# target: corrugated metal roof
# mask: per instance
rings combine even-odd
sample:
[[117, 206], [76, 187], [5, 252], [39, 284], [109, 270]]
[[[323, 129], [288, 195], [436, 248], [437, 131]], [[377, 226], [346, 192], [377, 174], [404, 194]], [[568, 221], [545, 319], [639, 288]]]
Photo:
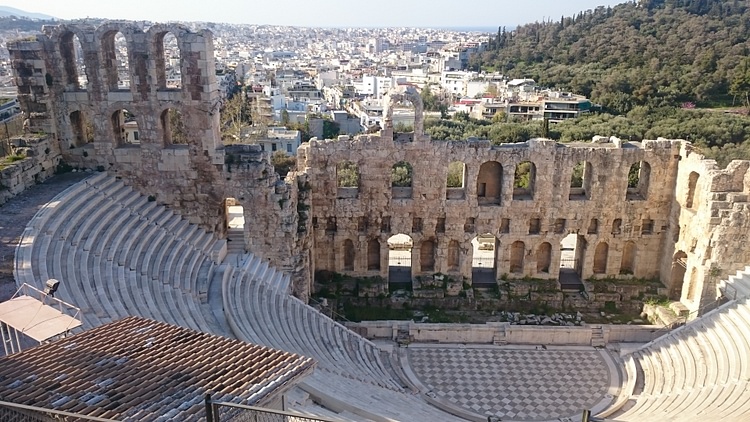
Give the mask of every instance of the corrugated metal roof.
[[128, 317], [49, 344], [36, 347], [0, 359], [0, 400], [120, 420], [204, 420], [203, 394], [211, 393], [214, 399], [250, 405], [265, 402], [271, 394], [289, 386], [312, 371], [315, 363], [311, 358], [138, 317]]

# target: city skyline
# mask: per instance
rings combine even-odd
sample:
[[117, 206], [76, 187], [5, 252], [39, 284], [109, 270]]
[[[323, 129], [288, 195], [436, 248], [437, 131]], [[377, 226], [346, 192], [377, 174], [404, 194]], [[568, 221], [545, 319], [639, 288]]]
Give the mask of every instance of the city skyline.
[[56, 2], [30, 8], [28, 2], [17, 0], [5, 0], [2, 5], [18, 8], [28, 12], [43, 13], [59, 19], [99, 18], [158, 21], [190, 21], [244, 24], [259, 24], [316, 27], [421, 27], [444, 28], [490, 28], [500, 26], [512, 26], [549, 19], [558, 20], [562, 16], [570, 16], [584, 10], [593, 9], [599, 6], [612, 6], [625, 2], [621, 0], [581, 0], [574, 2], [560, 2], [553, 0], [539, 0], [532, 9], [519, 3], [503, 0], [475, 7], [464, 7], [448, 0], [434, 0], [427, 4], [420, 2], [399, 2], [395, 0], [382, 0], [373, 4], [368, 8], [364, 2], [353, 8], [351, 2], [343, 0], [327, 0], [314, 3], [300, 0], [289, 0], [281, 7], [275, 3], [254, 4], [252, 9], [242, 2], [235, 0], [217, 0], [211, 3], [211, 7], [207, 10], [204, 3], [193, 0], [179, 2], [172, 0], [156, 2], [133, 0], [127, 3], [128, 7], [122, 7], [121, 3], [101, 2], [97, 0], [77, 0], [66, 2]]

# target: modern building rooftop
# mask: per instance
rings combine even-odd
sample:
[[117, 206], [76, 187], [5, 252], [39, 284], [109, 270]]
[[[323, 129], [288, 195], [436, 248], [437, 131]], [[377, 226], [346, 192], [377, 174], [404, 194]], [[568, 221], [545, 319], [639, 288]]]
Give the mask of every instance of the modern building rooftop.
[[293, 386], [303, 377], [312, 372], [315, 364], [311, 358], [138, 317], [128, 317], [58, 341], [36, 347], [0, 359], [0, 400], [116, 420], [177, 420], [184, 421], [205, 420], [204, 395], [209, 393], [218, 400], [248, 405], [262, 405]]

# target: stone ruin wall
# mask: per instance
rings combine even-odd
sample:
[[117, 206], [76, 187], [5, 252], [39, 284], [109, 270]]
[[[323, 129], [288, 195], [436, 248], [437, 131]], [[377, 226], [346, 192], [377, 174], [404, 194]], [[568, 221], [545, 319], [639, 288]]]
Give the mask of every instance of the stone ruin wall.
[[678, 169], [677, 182], [674, 188], [674, 202], [667, 239], [661, 260], [662, 280], [672, 285], [676, 295], [690, 313], [703, 313], [705, 307], [713, 305], [719, 295], [716, 284], [750, 264], [750, 248], [747, 243], [747, 237], [750, 232], [750, 161], [733, 161], [724, 169], [720, 169], [714, 160], [708, 160], [692, 150], [691, 145], [686, 143], [681, 150], [681, 161]]
[[58, 142], [52, 142], [48, 136], [42, 137], [17, 137], [10, 140], [12, 154], [25, 156], [24, 159], [11, 163], [4, 167], [0, 165], [0, 206], [33, 185], [43, 182], [54, 175], [62, 159]]
[[[559, 277], [560, 241], [570, 233], [579, 233], [586, 241], [581, 274], [584, 279], [594, 275], [594, 256], [597, 245], [603, 242], [608, 245], [605, 270], [596, 277], [619, 277], [624, 245], [630, 241], [637, 245], [634, 273], [636, 277], [659, 277], [660, 255], [669, 223], [680, 143], [669, 141], [647, 141], [640, 145], [625, 144], [621, 146], [562, 145], [550, 140], [531, 140], [525, 143], [491, 146], [488, 141], [462, 142], [431, 141], [396, 143], [386, 137], [369, 136], [350, 141], [313, 141], [300, 149], [306, 170], [313, 181], [313, 223], [316, 248], [316, 268], [361, 276], [388, 276], [388, 238], [401, 232], [413, 238], [412, 261], [413, 276], [443, 273], [471, 280], [472, 239], [481, 234], [493, 234], [497, 239], [497, 277], [555, 279]], [[500, 205], [481, 205], [477, 193], [481, 164], [494, 161], [503, 165]], [[644, 199], [625, 200], [630, 166], [640, 160], [650, 163], [650, 184]], [[391, 167], [402, 160], [413, 165], [412, 199], [395, 199], [391, 186]], [[583, 160], [591, 165], [589, 199], [569, 199], [571, 174], [575, 165]], [[513, 184], [516, 165], [526, 161], [533, 162], [536, 173], [531, 195], [513, 200]], [[361, 179], [358, 189], [337, 188], [337, 164], [345, 161], [357, 163]], [[447, 165], [455, 160], [465, 164], [465, 188], [446, 189]], [[434, 269], [422, 272], [420, 246], [426, 240], [436, 245]], [[537, 254], [544, 243], [553, 247], [549, 272], [537, 271]], [[374, 239], [380, 243], [380, 270], [368, 270], [368, 243]], [[511, 244], [523, 241], [523, 268], [519, 271], [511, 271]], [[355, 254], [353, 271], [344, 270], [346, 240], [353, 242]], [[459, 242], [460, 251], [458, 268], [451, 268], [448, 257], [451, 241]], [[642, 225], [645, 220], [651, 220], [653, 228], [649, 234], [642, 234]], [[530, 234], [530, 226], [536, 218], [541, 223], [537, 234]], [[622, 219], [618, 230], [612, 228], [616, 219]]]
[[[433, 140], [419, 132], [406, 137], [394, 132], [386, 109], [384, 129], [380, 134], [349, 139], [314, 141], [300, 148], [301, 164], [312, 180], [314, 242], [316, 268], [352, 275], [388, 277], [388, 238], [402, 232], [413, 239], [411, 262], [412, 276], [430, 276], [437, 272], [472, 280], [472, 238], [487, 233], [496, 236], [496, 279], [515, 278], [559, 279], [561, 251], [557, 245], [569, 233], [577, 233], [585, 240], [586, 248], [576, 259], [581, 263], [579, 273], [582, 278], [659, 278], [674, 300], [679, 300], [691, 315], [703, 314], [718, 299], [717, 283], [750, 264], [750, 252], [745, 239], [750, 230], [750, 161], [733, 161], [725, 170], [693, 151], [690, 143], [663, 139], [633, 143], [618, 141], [608, 144], [562, 144], [537, 138], [524, 143], [493, 146], [487, 141], [446, 142]], [[479, 183], [488, 181], [480, 169], [486, 162], [498, 162], [502, 167], [499, 203], [490, 204], [478, 195]], [[391, 167], [402, 160], [413, 166], [412, 188], [391, 188]], [[531, 191], [520, 194], [513, 184], [516, 165], [530, 161], [535, 168]], [[337, 181], [337, 165], [346, 162], [357, 164], [360, 182], [357, 188], [339, 188]], [[644, 161], [651, 167], [646, 190], [627, 188], [630, 165]], [[584, 182], [586, 195], [569, 196], [582, 190], [569, 187], [573, 167], [586, 161], [590, 184]], [[448, 164], [457, 160], [465, 165], [463, 188], [446, 188]], [[522, 268], [513, 259], [511, 248], [523, 241]], [[608, 248], [603, 263], [595, 249], [604, 242]], [[549, 271], [540, 271], [539, 260], [549, 259]], [[545, 244], [551, 245], [551, 259], [540, 247]], [[632, 271], [623, 271], [626, 261], [632, 263]], [[424, 258], [435, 262], [423, 269]], [[414, 126], [422, 128], [418, 114]], [[377, 254], [371, 251], [371, 246], [378, 246]], [[426, 254], [421, 248], [427, 242]]]
[[[149, 195], [191, 221], [223, 237], [226, 232], [225, 198], [235, 198], [244, 208], [246, 224], [245, 248], [291, 274], [295, 295], [307, 297], [311, 280], [306, 214], [300, 213], [298, 185], [305, 186], [304, 175], [291, 174], [284, 180], [280, 179], [271, 165], [269, 155], [252, 146], [224, 146], [220, 140], [219, 111], [221, 104], [215, 73], [212, 33], [206, 30], [195, 32], [181, 25], [156, 25], [146, 28], [133, 23], [117, 21], [95, 27], [84, 25], [63, 25], [43, 28], [43, 33], [32, 40], [21, 40], [9, 44], [22, 109], [30, 121], [30, 131], [46, 133], [61, 152], [63, 161], [74, 167], [97, 169], [121, 178], [145, 195]], [[167, 89], [163, 50], [163, 38], [166, 33], [174, 34], [180, 49], [181, 89]], [[129, 89], [118, 89], [113, 38], [119, 31], [126, 39], [131, 83]], [[125, 143], [114, 117], [119, 110], [127, 110], [135, 115], [139, 133], [139, 143]], [[187, 140], [184, 144], [173, 144], [163, 116], [170, 109], [181, 112]], [[88, 84], [85, 90], [79, 86], [73, 58], [73, 35], [77, 36], [82, 48]], [[93, 125], [93, 139], [90, 143], [82, 137], [76, 118], [82, 115]]]
[[[222, 236], [226, 232], [224, 198], [233, 197], [245, 208], [245, 248], [292, 274], [295, 295], [308, 297], [315, 268], [362, 276], [388, 276], [388, 237], [399, 232], [410, 235], [415, 243], [412, 253], [413, 277], [441, 272], [471, 280], [471, 240], [478, 234], [492, 233], [498, 240], [496, 277], [558, 279], [560, 258], [559, 241], [569, 233], [578, 233], [587, 245], [580, 257], [582, 277], [631, 277], [620, 272], [626, 247], [631, 249], [634, 277], [658, 277], [692, 311], [715, 300], [715, 283], [750, 262], [744, 237], [748, 232], [748, 196], [750, 192], [749, 162], [733, 162], [725, 171], [691, 151], [688, 143], [664, 140], [606, 144], [559, 144], [545, 139], [518, 144], [492, 146], [486, 141], [456, 142], [431, 141], [424, 134], [421, 113], [416, 113], [414, 134], [395, 134], [390, 116], [394, 101], [410, 101], [419, 112], [422, 102], [411, 88], [388, 96], [382, 133], [337, 141], [312, 141], [298, 150], [299, 170], [280, 180], [258, 146], [222, 146], [219, 134], [219, 100], [214, 69], [212, 34], [208, 31], [194, 32], [180, 25], [155, 25], [147, 29], [129, 22], [110, 22], [98, 27], [71, 25], [48, 27], [35, 39], [9, 43], [21, 105], [28, 118], [30, 132], [46, 133], [51, 150], [72, 166], [109, 171], [199, 225]], [[165, 82], [162, 39], [168, 31], [177, 37], [181, 53], [182, 89], [168, 89]], [[118, 90], [112, 73], [114, 54], [110, 41], [117, 31], [127, 39], [131, 79], [130, 89]], [[124, 108], [136, 114], [141, 144], [124, 144], [114, 129], [113, 112]], [[172, 145], [161, 117], [167, 108], [181, 111], [188, 135], [186, 145]], [[643, 160], [650, 165], [648, 190], [626, 199], [629, 165]], [[83, 91], [71, 75], [70, 57], [73, 33], [81, 41], [89, 86]], [[513, 199], [513, 179], [517, 163], [532, 161], [536, 172], [532, 191]], [[360, 182], [357, 189], [337, 187], [336, 164], [348, 160], [359, 165]], [[569, 200], [571, 169], [582, 160], [591, 165], [584, 195]], [[391, 166], [402, 160], [413, 165], [413, 188], [391, 189]], [[454, 161], [465, 163], [464, 188], [446, 189], [447, 164]], [[77, 111], [93, 123], [93, 142], [84, 142], [71, 119]], [[479, 179], [500, 194], [498, 204], [482, 204], [477, 192]], [[483, 163], [496, 162], [502, 167], [502, 183], [479, 172]], [[434, 266], [422, 271], [420, 246], [432, 241]], [[511, 269], [511, 246], [523, 241], [522, 268]], [[539, 271], [540, 245], [552, 246], [548, 272]], [[378, 240], [377, 266], [368, 257], [368, 247]], [[607, 244], [605, 259], [595, 256], [598, 244]], [[674, 270], [683, 259], [685, 276]], [[692, 205], [686, 202], [692, 189]], [[692, 172], [699, 176], [690, 183]]]

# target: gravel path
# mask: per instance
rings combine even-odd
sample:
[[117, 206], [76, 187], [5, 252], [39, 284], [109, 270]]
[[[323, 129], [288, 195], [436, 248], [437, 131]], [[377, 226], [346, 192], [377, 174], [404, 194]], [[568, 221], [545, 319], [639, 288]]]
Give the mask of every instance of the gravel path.
[[0, 302], [7, 300], [15, 293], [16, 289], [13, 272], [15, 249], [27, 224], [39, 209], [56, 195], [77, 182], [87, 177], [91, 173], [67, 173], [54, 176], [43, 183], [33, 186], [4, 204], [0, 206]]

